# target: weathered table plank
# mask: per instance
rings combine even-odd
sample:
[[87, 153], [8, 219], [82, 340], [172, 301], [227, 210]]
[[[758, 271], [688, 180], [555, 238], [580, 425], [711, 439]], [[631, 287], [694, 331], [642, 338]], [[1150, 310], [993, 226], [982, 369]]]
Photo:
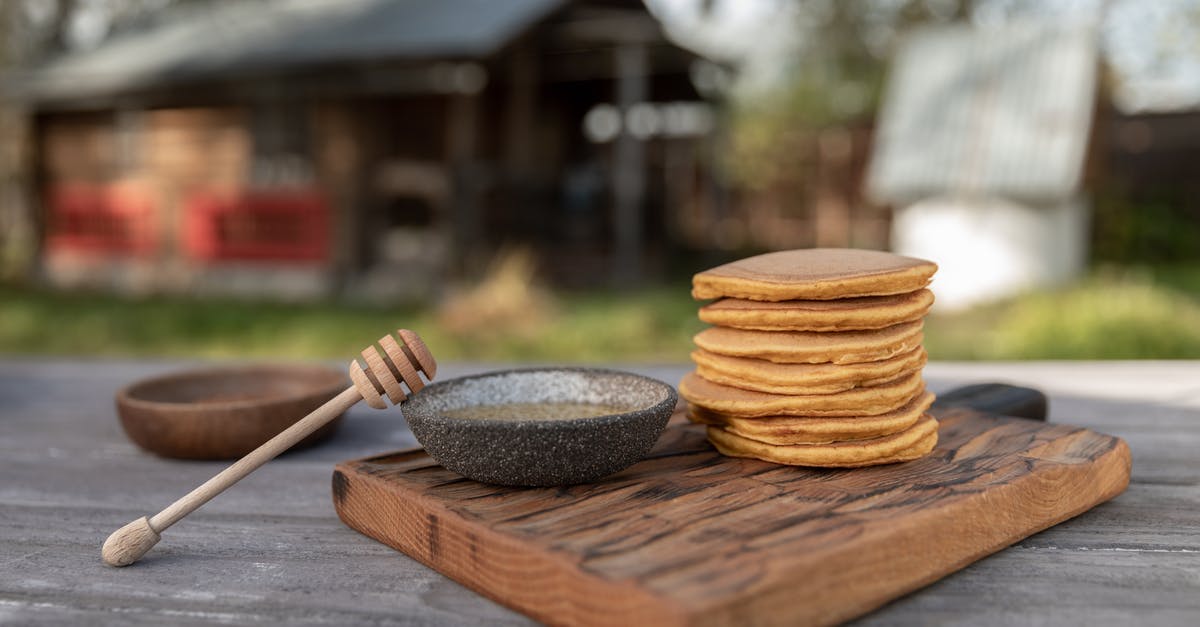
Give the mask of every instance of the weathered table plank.
[[[290, 453], [268, 465], [173, 528], [141, 564], [121, 571], [101, 564], [98, 547], [106, 535], [135, 515], [162, 507], [213, 474], [222, 464], [166, 461], [139, 452], [121, 433], [112, 408], [112, 392], [127, 381], [187, 365], [180, 362], [83, 361], [0, 358], [0, 624], [191, 624], [277, 622], [301, 624], [528, 624], [527, 620], [463, 588], [411, 560], [344, 527], [336, 518], [328, 490], [333, 463], [412, 445], [411, 437], [397, 413], [354, 410], [335, 439], [315, 449]], [[1039, 386], [1051, 395], [1051, 420], [1076, 424], [1125, 438], [1134, 453], [1133, 481], [1126, 493], [1084, 515], [1032, 537], [863, 619], [865, 624], [1130, 624], [1195, 624], [1200, 605], [1200, 362], [1132, 363], [931, 364], [927, 372], [935, 390], [966, 382], [997, 380]], [[684, 367], [631, 368], [675, 383]], [[443, 378], [491, 368], [449, 366]]]

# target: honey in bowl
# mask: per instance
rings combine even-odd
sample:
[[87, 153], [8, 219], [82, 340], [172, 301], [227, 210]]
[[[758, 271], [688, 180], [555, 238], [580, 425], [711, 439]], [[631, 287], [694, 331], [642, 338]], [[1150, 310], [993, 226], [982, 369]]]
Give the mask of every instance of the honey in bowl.
[[451, 418], [518, 421], [523, 420], [554, 420], [588, 418], [628, 412], [629, 408], [603, 404], [571, 402], [553, 402], [521, 403], [510, 403], [468, 406], [441, 412], [445, 416]]

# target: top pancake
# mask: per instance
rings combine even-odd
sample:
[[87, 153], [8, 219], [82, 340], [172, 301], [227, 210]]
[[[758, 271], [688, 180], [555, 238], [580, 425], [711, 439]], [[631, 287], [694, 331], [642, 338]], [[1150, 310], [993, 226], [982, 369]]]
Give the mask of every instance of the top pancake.
[[926, 286], [938, 267], [932, 262], [879, 251], [851, 249], [802, 249], [769, 253], [743, 259], [698, 273], [693, 278], [693, 297], [700, 300], [728, 297], [759, 301], [820, 300], [898, 294], [916, 291]]
[[774, 331], [833, 331], [878, 329], [922, 318], [933, 304], [934, 296], [927, 288], [898, 295], [863, 297], [829, 300], [800, 300], [768, 302], [726, 298], [702, 307], [699, 311], [700, 320], [711, 324], [740, 329]]

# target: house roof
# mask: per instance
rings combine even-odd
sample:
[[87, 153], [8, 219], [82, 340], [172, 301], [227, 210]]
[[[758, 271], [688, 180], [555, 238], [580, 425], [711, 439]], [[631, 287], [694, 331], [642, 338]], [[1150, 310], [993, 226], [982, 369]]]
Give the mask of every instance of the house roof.
[[1091, 123], [1097, 77], [1097, 37], [1091, 28], [1022, 24], [984, 32], [967, 27], [944, 27], [919, 31], [904, 44], [894, 63], [881, 114], [867, 183], [868, 194], [880, 202], [905, 203], [936, 195], [958, 193], [981, 194], [1035, 201], [1063, 199], [1078, 191]]
[[151, 85], [218, 78], [344, 62], [438, 58], [474, 59], [489, 56], [544, 16], [565, 4], [564, 0], [293, 0], [263, 0], [259, 2], [220, 2], [201, 6], [183, 5], [149, 28], [115, 37], [98, 48], [53, 59], [17, 80], [17, 89], [35, 100], [85, 97], [121, 93]]

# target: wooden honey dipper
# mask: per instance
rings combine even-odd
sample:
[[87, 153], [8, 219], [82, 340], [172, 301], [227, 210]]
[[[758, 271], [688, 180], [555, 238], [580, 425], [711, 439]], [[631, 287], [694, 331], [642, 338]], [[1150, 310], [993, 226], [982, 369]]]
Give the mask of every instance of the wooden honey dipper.
[[189, 493], [153, 516], [139, 518], [113, 532], [103, 544], [102, 557], [107, 564], [114, 566], [126, 566], [138, 560], [160, 540], [162, 532], [265, 463], [288, 449], [362, 400], [375, 409], [385, 409], [384, 396], [396, 406], [407, 398], [403, 385], [414, 393], [425, 387], [418, 370], [431, 380], [436, 376], [436, 362], [425, 344], [415, 332], [400, 328], [395, 335], [387, 335], [361, 353], [365, 366], [357, 360], [350, 363], [349, 372], [353, 385]]

